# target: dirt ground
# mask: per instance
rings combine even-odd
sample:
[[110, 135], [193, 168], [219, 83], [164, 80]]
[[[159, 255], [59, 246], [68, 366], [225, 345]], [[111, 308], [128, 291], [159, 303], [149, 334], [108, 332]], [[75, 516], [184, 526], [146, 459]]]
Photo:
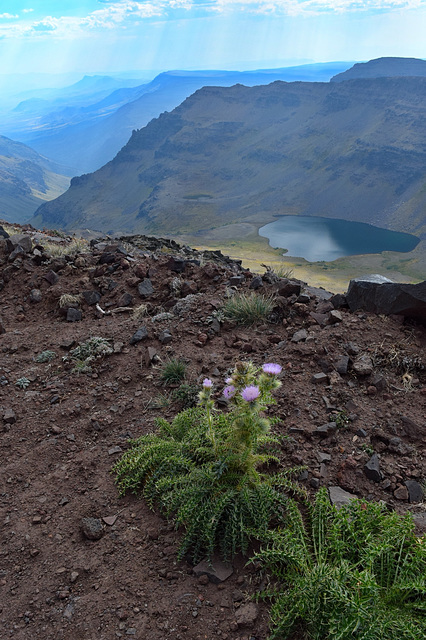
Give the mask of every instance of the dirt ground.
[[[324, 292], [302, 288], [302, 295], [288, 292], [283, 281], [261, 283], [258, 293], [275, 296], [276, 305], [270, 322], [245, 328], [221, 320], [220, 307], [232, 290], [249, 291], [255, 276], [217, 255], [196, 254], [173, 246], [154, 247], [107, 241], [96, 245], [90, 253], [52, 258], [41, 248], [46, 240], [37, 235], [30, 250], [11, 255], [4, 240], [0, 249], [0, 442], [2, 464], [0, 470], [0, 637], [24, 640], [111, 640], [116, 638], [194, 640], [265, 640], [268, 635], [268, 604], [252, 599], [264, 587], [266, 578], [260, 568], [237, 556], [230, 577], [216, 584], [203, 575], [197, 577], [190, 562], [175, 560], [180, 532], [135, 496], [118, 497], [111, 468], [128, 445], [128, 439], [153, 430], [156, 417], [172, 418], [181, 407], [171, 388], [160, 384], [161, 365], [173, 357], [186, 359], [188, 384], [197, 385], [207, 376], [214, 381], [218, 401], [232, 366], [238, 359], [278, 363], [284, 368], [273, 414], [281, 420], [274, 428], [283, 435], [282, 460], [286, 466], [307, 465], [299, 481], [313, 495], [319, 486], [338, 486], [358, 496], [382, 501], [401, 512], [413, 512], [420, 531], [426, 529], [426, 503], [414, 495], [426, 478], [426, 330], [421, 324], [342, 308], [331, 315]], [[114, 352], [93, 362], [91, 372], [74, 371], [69, 351], [94, 335], [106, 338]], [[101, 538], [88, 540], [81, 529], [85, 518], [96, 519]], [[368, 478], [364, 466], [376, 452], [381, 469], [377, 481]], [[59, 307], [65, 293], [82, 297], [79, 305]], [[56, 354], [51, 361], [37, 362], [37, 357], [48, 349]], [[143, 326], [148, 335], [138, 342], [131, 337]], [[138, 320], [133, 310], [145, 303], [146, 315]], [[363, 371], [359, 361], [373, 365]], [[334, 422], [335, 428], [317, 429]]]

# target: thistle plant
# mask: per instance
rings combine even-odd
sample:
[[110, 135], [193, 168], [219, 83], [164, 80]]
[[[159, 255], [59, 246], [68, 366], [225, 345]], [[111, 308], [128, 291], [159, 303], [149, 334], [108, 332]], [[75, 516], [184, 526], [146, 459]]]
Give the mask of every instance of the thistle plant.
[[283, 523], [288, 501], [288, 492], [298, 490], [290, 477], [293, 470], [274, 474], [263, 472], [260, 468], [269, 462], [278, 460], [266, 452], [265, 445], [276, 440], [270, 432], [269, 421], [262, 415], [267, 406], [273, 402], [272, 391], [280, 385], [277, 376], [282, 369], [277, 365], [264, 365], [264, 369], [258, 369], [251, 363], [238, 363], [224, 390], [230, 400], [228, 412], [224, 413], [215, 408], [213, 397], [213, 383], [209, 378], [204, 379], [198, 406], [179, 413], [171, 423], [164, 420], [157, 420], [158, 431], [131, 441], [131, 446], [114, 467], [120, 492], [141, 493], [152, 507], [156, 506], [184, 530], [179, 552], [180, 557], [189, 553], [194, 561], [219, 549], [225, 558], [232, 557], [238, 550], [246, 554], [250, 540], [262, 538], [270, 526]]
[[289, 503], [284, 526], [268, 533], [268, 543], [255, 557], [280, 582], [266, 595], [273, 598], [271, 613], [272, 639], [283, 640], [297, 636], [301, 640], [415, 640], [426, 636], [426, 549], [425, 538], [415, 538], [412, 516], [408, 514], [404, 517], [388, 511], [384, 505], [355, 500], [339, 509], [330, 504], [326, 489], [320, 489], [313, 504], [307, 510], [303, 517], [295, 502]]

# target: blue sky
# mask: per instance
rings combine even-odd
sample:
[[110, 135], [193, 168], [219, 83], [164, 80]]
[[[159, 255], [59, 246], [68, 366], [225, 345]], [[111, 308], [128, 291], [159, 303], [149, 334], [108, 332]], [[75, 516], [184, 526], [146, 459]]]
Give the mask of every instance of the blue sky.
[[383, 56], [426, 57], [426, 0], [239, 0], [0, 0], [0, 73], [73, 72], [87, 73], [132, 70], [200, 69], [242, 69], [285, 66], [313, 62], [366, 60]]

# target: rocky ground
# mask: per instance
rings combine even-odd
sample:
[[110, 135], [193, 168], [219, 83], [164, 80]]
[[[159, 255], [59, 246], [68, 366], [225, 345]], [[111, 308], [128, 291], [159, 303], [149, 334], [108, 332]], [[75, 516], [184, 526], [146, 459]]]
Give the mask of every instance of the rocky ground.
[[[0, 637], [24, 640], [109, 640], [114, 638], [213, 640], [264, 640], [268, 634], [268, 605], [252, 598], [266, 583], [260, 568], [236, 557], [227, 577], [220, 566], [205, 571], [176, 560], [179, 532], [134, 496], [118, 497], [111, 469], [130, 439], [153, 429], [156, 416], [171, 418], [182, 407], [171, 388], [160, 384], [161, 365], [174, 357], [187, 361], [186, 382], [193, 388], [206, 376], [214, 381], [219, 404], [224, 381], [237, 359], [249, 359], [258, 364], [277, 361], [283, 368], [282, 383], [273, 412], [280, 422], [273, 428], [284, 435], [281, 456], [286, 466], [306, 465], [299, 482], [313, 495], [319, 486], [335, 487], [370, 500], [383, 500], [393, 509], [414, 514], [420, 534], [426, 530], [426, 512], [423, 491], [426, 474], [426, 338], [425, 325], [401, 318], [349, 312], [342, 299], [293, 281], [252, 274], [217, 253], [197, 253], [171, 243], [140, 239], [96, 242], [89, 252], [52, 257], [45, 236], [22, 228], [20, 241], [0, 240], [0, 432], [1, 466]], [[274, 296], [275, 308], [267, 323], [244, 328], [223, 320], [221, 310], [224, 300], [236, 290]], [[86, 366], [71, 359], [72, 349], [93, 336], [107, 339], [112, 351]], [[67, 246], [68, 242], [52, 237], [50, 243]], [[144, 303], [145, 316], [134, 313]]]

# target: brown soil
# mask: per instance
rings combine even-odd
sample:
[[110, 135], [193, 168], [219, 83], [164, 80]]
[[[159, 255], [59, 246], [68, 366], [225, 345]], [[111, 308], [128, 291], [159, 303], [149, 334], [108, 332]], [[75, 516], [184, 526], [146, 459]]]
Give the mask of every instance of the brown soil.
[[[314, 495], [317, 486], [338, 485], [360, 497], [384, 501], [399, 511], [425, 515], [425, 502], [409, 503], [405, 494], [405, 480], [423, 481], [426, 477], [424, 450], [426, 416], [425, 327], [398, 319], [340, 310], [342, 318], [331, 319], [324, 302], [310, 291], [310, 301], [298, 302], [296, 296], [277, 295], [283, 283], [264, 284], [260, 292], [277, 294], [274, 322], [247, 328], [223, 322], [215, 333], [210, 316], [222, 305], [231, 276], [246, 275], [239, 289], [247, 291], [254, 276], [234, 263], [220, 260], [199, 265], [188, 261], [197, 255], [186, 253], [183, 273], [176, 272], [178, 249], [134, 250], [132, 255], [117, 251], [118, 244], [93, 249], [90, 254], [49, 260], [27, 252], [10, 261], [3, 240], [0, 267], [1, 302], [0, 345], [0, 436], [1, 464], [0, 638], [27, 640], [111, 640], [117, 638], [211, 640], [264, 640], [268, 634], [268, 606], [264, 603], [257, 604], [257, 618], [249, 628], [235, 616], [265, 583], [262, 573], [239, 556], [233, 563], [234, 572], [224, 583], [216, 584], [195, 576], [190, 562], [176, 560], [179, 532], [134, 495], [119, 498], [110, 469], [130, 439], [153, 429], [156, 416], [171, 418], [180, 408], [178, 401], [169, 398], [168, 406], [158, 407], [161, 394], [169, 396], [172, 389], [160, 385], [160, 365], [171, 357], [183, 357], [188, 363], [187, 381], [197, 385], [206, 375], [215, 382], [218, 399], [229, 371], [237, 359], [250, 359], [256, 363], [277, 362], [283, 366], [282, 383], [273, 412], [281, 420], [274, 428], [284, 435], [282, 457], [286, 466], [306, 465], [307, 473], [301, 483]], [[62, 360], [72, 347], [95, 335], [110, 339], [115, 353], [94, 362], [92, 374], [72, 373], [72, 364]], [[104, 314], [82, 300], [82, 321], [68, 322], [58, 306], [60, 295], [97, 291]], [[85, 516], [102, 520], [103, 536], [95, 541], [84, 538], [80, 524]], [[374, 450], [380, 455], [381, 482], [368, 480], [363, 468]], [[352, 365], [361, 354], [373, 358], [374, 371], [363, 376]], [[139, 321], [128, 311], [109, 313], [118, 307], [136, 307], [145, 301], [149, 314]], [[149, 276], [155, 292], [143, 300], [138, 293], [137, 285]], [[153, 320], [157, 313], [171, 310], [180, 299], [187, 304], [171, 318]], [[334, 420], [340, 424], [336, 431], [321, 437], [315, 429]], [[129, 344], [134, 333], [143, 324], [149, 337], [134, 345]], [[47, 349], [57, 354], [50, 363], [35, 362], [36, 356]], [[336, 361], [349, 354], [349, 369], [340, 375], [336, 370]], [[169, 329], [173, 340], [166, 346], [157, 339], [162, 330]], [[306, 328], [308, 339], [293, 343], [294, 333]], [[15, 382], [25, 377], [30, 384], [23, 390]], [[324, 380], [315, 382], [314, 374], [326, 373]], [[41, 292], [41, 301], [35, 302], [34, 289]], [[319, 454], [329, 454], [330, 459], [321, 463]]]

